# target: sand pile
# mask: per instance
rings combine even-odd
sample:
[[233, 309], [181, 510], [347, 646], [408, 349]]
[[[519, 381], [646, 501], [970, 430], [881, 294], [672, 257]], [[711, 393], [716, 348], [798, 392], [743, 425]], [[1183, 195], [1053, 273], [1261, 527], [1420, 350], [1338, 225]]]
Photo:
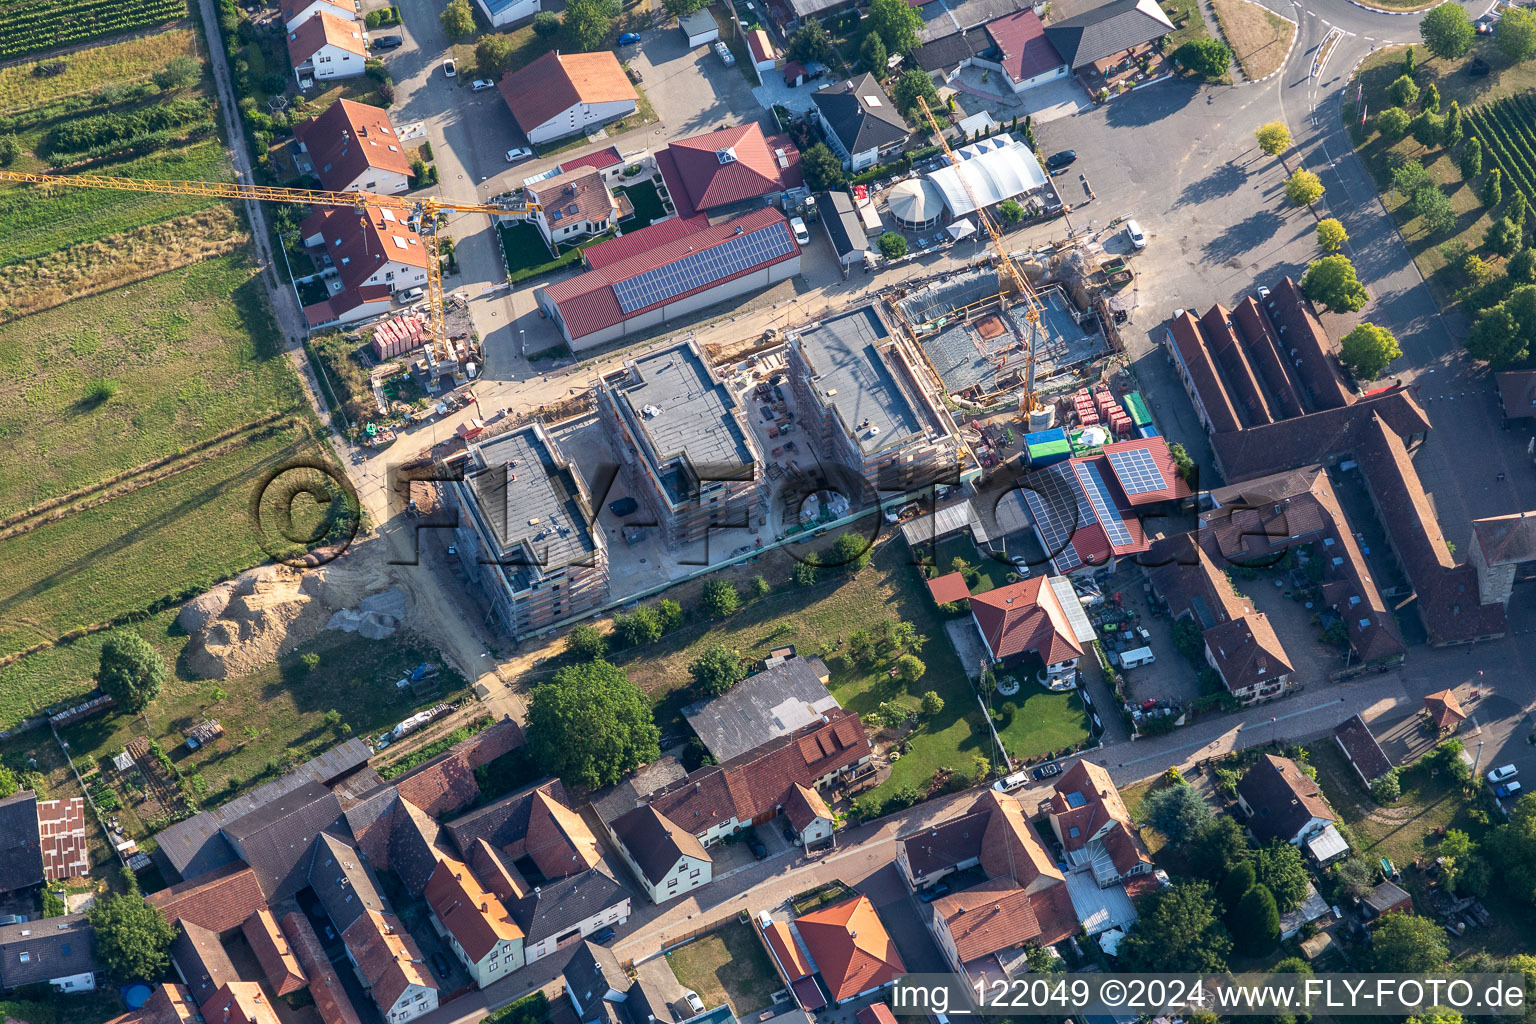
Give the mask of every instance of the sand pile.
[[363, 598], [356, 608], [346, 608], [336, 611], [325, 624], [327, 629], [359, 633], [369, 639], [382, 639], [391, 635], [400, 627], [408, 606], [408, 597], [400, 587], [392, 587], [382, 592]]

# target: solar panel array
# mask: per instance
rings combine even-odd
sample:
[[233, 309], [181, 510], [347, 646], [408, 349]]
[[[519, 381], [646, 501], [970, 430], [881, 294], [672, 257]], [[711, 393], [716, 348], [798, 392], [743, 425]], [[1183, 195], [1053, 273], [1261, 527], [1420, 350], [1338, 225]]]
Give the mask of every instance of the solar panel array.
[[1058, 572], [1065, 573], [1082, 564], [1071, 544], [1071, 539], [1076, 530], [1091, 523], [1094, 517], [1092, 509], [1073, 477], [1071, 462], [1061, 462], [1030, 475], [1023, 493], [1032, 518], [1040, 534], [1046, 551], [1052, 558]]
[[1096, 463], [1090, 462], [1079, 465], [1077, 474], [1094, 514], [1113, 546], [1128, 546], [1134, 544], [1134, 539], [1115, 508], [1108, 489]]
[[1107, 457], [1126, 494], [1134, 495], [1166, 489], [1169, 485], [1151, 453], [1145, 449], [1137, 448], [1127, 450], [1108, 452]]
[[626, 280], [615, 282], [612, 286], [620, 307], [626, 315], [752, 268], [773, 259], [787, 255], [793, 251], [793, 243], [786, 224], [777, 222], [757, 230], [732, 237], [713, 247], [689, 254], [676, 261]]

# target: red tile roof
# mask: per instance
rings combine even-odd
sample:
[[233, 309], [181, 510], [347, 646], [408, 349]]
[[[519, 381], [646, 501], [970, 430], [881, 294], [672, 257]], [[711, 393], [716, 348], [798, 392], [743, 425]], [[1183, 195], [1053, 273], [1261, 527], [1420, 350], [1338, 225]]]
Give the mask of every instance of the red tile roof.
[[527, 133], [578, 104], [594, 105], [612, 102], [637, 102], [638, 96], [616, 57], [610, 50], [589, 53], [560, 54], [552, 51], [516, 71], [505, 74], [498, 83], [500, 91], [519, 126]]
[[833, 821], [832, 813], [819, 793], [797, 782], [787, 794], [784, 803], [784, 813], [796, 831], [802, 832], [818, 818]]
[[387, 1012], [412, 985], [434, 990], [438, 987], [417, 945], [398, 919], [392, 915], [366, 910], [342, 933], [345, 945], [357, 962], [359, 973], [381, 1010]]
[[202, 1004], [201, 1012], [207, 1024], [281, 1024], [270, 1002], [263, 993], [258, 983], [246, 981], [231, 981], [222, 985], [215, 994]]
[[986, 30], [1002, 54], [1001, 63], [1005, 71], [1014, 82], [1021, 82], [1062, 66], [1065, 62], [1045, 35], [1043, 25], [1033, 9], [1027, 8], [986, 24]]
[[1029, 944], [1052, 945], [1077, 931], [1078, 922], [1069, 900], [1063, 902], [1058, 895], [1067, 895], [1063, 884], [1032, 894], [1008, 877], [999, 877], [934, 901], [934, 914], [945, 922], [962, 963]]
[[969, 598], [970, 592], [963, 573], [956, 571], [929, 580], [927, 584], [934, 601], [938, 604], [945, 604]]
[[242, 927], [243, 934], [255, 953], [268, 981], [278, 996], [286, 995], [307, 986], [308, 982], [295, 954], [270, 911], [263, 907], [247, 918]]
[[755, 63], [769, 61], [776, 59], [777, 54], [772, 42], [764, 29], [757, 28], [747, 31], [746, 36], [747, 44]]
[[1292, 759], [1266, 754], [1248, 770], [1238, 782], [1237, 792], [1253, 812], [1248, 821], [1249, 828], [1261, 842], [1276, 839], [1291, 841], [1311, 819], [1316, 818], [1331, 822], [1336, 820], [1315, 781]]
[[390, 262], [423, 269], [427, 267], [428, 259], [425, 246], [417, 232], [413, 231], [395, 211], [375, 208], [357, 209], [322, 208], [301, 222], [300, 231], [302, 239], [322, 235], [324, 252], [330, 256], [341, 280], [349, 291], [361, 289], [368, 278]]
[[868, 897], [862, 895], [796, 918], [796, 926], [834, 1001], [840, 1001], [896, 980], [905, 975], [907, 970], [895, 946]]
[[37, 801], [38, 830], [45, 877], [51, 881], [88, 875], [90, 866], [84, 814], [84, 801], [82, 797]]
[[1329, 340], [1319, 321], [1295, 281], [1286, 275], [1274, 288], [1262, 305], [1283, 331], [1284, 344], [1294, 350], [1300, 363], [1298, 370], [1306, 395], [1314, 409], [1338, 408], [1349, 404], [1352, 397], [1335, 367]]
[[1536, 416], [1536, 370], [1498, 372], [1494, 375], [1499, 393], [1502, 410], [1507, 419], [1528, 418]]
[[362, 57], [367, 58], [367, 50], [362, 38], [363, 27], [359, 22], [342, 19], [324, 8], [288, 32], [287, 45], [292, 63], [296, 68], [308, 61], [324, 47], [330, 45]]
[[1213, 305], [1200, 319], [1199, 325], [1216, 364], [1221, 370], [1231, 398], [1249, 427], [1271, 423], [1275, 419], [1258, 384], [1256, 376], [1235, 331], [1229, 323], [1230, 314], [1221, 304]]
[[483, 888], [466, 865], [460, 861], [445, 858], [440, 860], [425, 890], [425, 898], [438, 920], [454, 937], [472, 961], [478, 963], [501, 943], [521, 940], [524, 934], [501, 901]]
[[1245, 296], [1232, 311], [1232, 316], [1243, 340], [1249, 360], [1263, 380], [1274, 402], [1273, 408], [1278, 417], [1285, 418], [1303, 415], [1306, 410], [1302, 404], [1297, 380], [1293, 379], [1290, 361], [1284, 355], [1277, 336], [1253, 296]]
[[589, 167], [601, 170], [619, 164], [622, 160], [622, 156], [616, 146], [611, 146], [605, 149], [573, 159], [559, 165], [559, 171], [564, 172], [569, 172], [582, 167]]
[[282, 919], [282, 928], [309, 980], [309, 990], [324, 1024], [361, 1024], [360, 1019], [309, 921], [298, 911], [291, 911]]
[[1452, 689], [1446, 689], [1427, 695], [1424, 699], [1426, 709], [1436, 727], [1442, 730], [1457, 725], [1467, 717]]
[[884, 1001], [877, 1001], [863, 1008], [857, 1013], [856, 1018], [859, 1024], [897, 1024], [895, 1016], [889, 1006]]
[[[291, 21], [315, 0], [282, 0], [280, 7], [285, 24]], [[355, 15], [355, 10], [347, 0], [326, 0], [330, 5], [330, 9], [339, 16], [351, 13]]]
[[604, 182], [601, 172], [593, 167], [578, 167], [570, 171], [557, 174], [524, 189], [530, 202], [537, 202], [543, 206], [542, 215], [548, 224], [556, 226], [571, 222], [590, 221], [607, 224], [615, 215], [614, 202]]
[[813, 973], [787, 923], [782, 921], [773, 921], [766, 931], [767, 940], [778, 960], [780, 966], [792, 983]]
[[387, 285], [375, 285], [352, 289], [345, 289], [326, 300], [303, 307], [309, 327], [318, 327], [332, 321], [364, 304], [378, 304], [378, 313], [389, 312], [392, 300], [392, 289]]
[[160, 909], [170, 923], [185, 921], [217, 933], [227, 932], [239, 926], [255, 911], [267, 905], [253, 869], [241, 863], [233, 863], [201, 876], [149, 895], [147, 901]]
[[1245, 691], [1289, 675], [1294, 670], [1268, 617], [1263, 612], [1254, 612], [1213, 627], [1205, 632], [1204, 640], [1218, 670], [1229, 689], [1234, 692]]
[[[561, 317], [572, 338], [580, 338], [651, 310], [755, 272], [765, 267], [797, 257], [799, 252], [783, 214], [773, 208], [765, 208], [722, 222], [646, 252], [640, 253], [541, 289], [546, 298], [557, 306]], [[621, 308], [612, 286], [616, 282], [625, 281], [676, 262], [684, 257], [728, 242], [738, 234], [778, 228], [790, 238], [789, 251], [785, 254], [702, 283], [691, 289], [626, 314]]]
[[[1069, 851], [1081, 848], [1110, 820], [1128, 824], [1132, 820], [1106, 768], [1081, 759], [1065, 772], [1055, 785], [1050, 801], [1051, 815], [1060, 828], [1064, 847]], [[1072, 836], [1069, 831], [1073, 827], [1078, 828], [1078, 835]]]
[[628, 258], [669, 244], [708, 227], [710, 223], [706, 214], [696, 214], [690, 217], [675, 217], [597, 244], [582, 251], [588, 268], [602, 269]]
[[1210, 430], [1214, 433], [1237, 431], [1242, 426], [1199, 330], [1194, 316], [1187, 310], [1172, 319], [1169, 328], [1174, 347], [1189, 377], [1191, 385], [1204, 409]]
[[[798, 187], [803, 183], [799, 150], [787, 135], [765, 137], [758, 122], [747, 123], [672, 142], [658, 157], [658, 165], [681, 215], [712, 209]], [[782, 165], [777, 155], [780, 150], [785, 155]]]
[[971, 612], [995, 660], [1031, 651], [1038, 653], [1045, 665], [1053, 664], [1081, 657], [1084, 651], [1076, 639], [1059, 599], [1045, 576], [1039, 576], [970, 596]]
[[1127, 481], [1123, 480], [1113, 462], [1106, 458], [1101, 465], [1106, 479], [1113, 478], [1121, 487], [1126, 505], [1135, 506], [1191, 497], [1194, 493], [1192, 488], [1178, 473], [1166, 439], [1159, 437], [1121, 441], [1106, 445], [1102, 450], [1102, 455], [1106, 457], [1115, 453], [1145, 451], [1156, 466], [1167, 486], [1152, 490], [1145, 490], [1133, 493], [1126, 488]]
[[295, 126], [294, 136], [306, 147], [324, 189], [332, 190], [344, 189], [371, 168], [408, 175], [411, 165], [384, 109], [341, 98], [319, 115]]
[[1335, 739], [1367, 784], [1372, 783], [1393, 769], [1392, 763], [1380, 746], [1361, 716], [1357, 713], [1338, 725], [1334, 731]]

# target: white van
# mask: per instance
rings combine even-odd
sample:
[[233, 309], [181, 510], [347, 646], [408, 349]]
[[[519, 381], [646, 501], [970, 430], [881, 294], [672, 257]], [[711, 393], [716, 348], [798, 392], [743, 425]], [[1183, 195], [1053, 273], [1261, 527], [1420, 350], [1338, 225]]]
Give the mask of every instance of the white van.
[[1030, 776], [1028, 771], [1022, 771], [1007, 776], [995, 782], [993, 788], [998, 791], [1006, 793], [1024, 786], [1028, 784]]
[[1143, 646], [1119, 653], [1118, 658], [1122, 669], [1130, 669], [1155, 662], [1155, 655], [1149, 647]]

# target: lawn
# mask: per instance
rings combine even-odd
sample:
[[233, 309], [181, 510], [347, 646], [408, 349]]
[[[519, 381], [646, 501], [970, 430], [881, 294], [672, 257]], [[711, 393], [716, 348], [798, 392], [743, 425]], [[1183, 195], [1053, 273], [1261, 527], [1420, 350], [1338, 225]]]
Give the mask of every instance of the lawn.
[[635, 216], [622, 225], [623, 230], [630, 232], [642, 229], [665, 215], [665, 210], [657, 188], [654, 182], [647, 180], [631, 185], [617, 187], [615, 191], [623, 193], [628, 196], [635, 212]]
[[1009, 699], [993, 694], [992, 705], [999, 709], [1005, 700], [1016, 704], [1017, 710], [1008, 726], [997, 730], [1010, 756], [1020, 760], [1036, 759], [1073, 748], [1090, 740], [1087, 716], [1077, 692], [1055, 693], [1047, 691], [1032, 681], [1026, 680], [1020, 693]]
[[[67, 96], [97, 91], [108, 85], [119, 85], [144, 80], [176, 55], [201, 56], [196, 34], [188, 28], [174, 28], [162, 32], [86, 49], [69, 55], [65, 60], [66, 70], [60, 75], [46, 76], [34, 72], [40, 61], [25, 62], [0, 69], [0, 111], [7, 113]], [[50, 58], [45, 63], [54, 63], [56, 59]]]
[[1185, 43], [1211, 37], [1202, 17], [1197, 0], [1160, 0], [1160, 6], [1176, 28], [1159, 42], [1161, 52], [1170, 55]]
[[781, 980], [752, 926], [734, 920], [668, 954], [668, 959], [679, 984], [698, 993], [706, 1008], [713, 1008], [729, 1001], [736, 1018], [741, 1019], [771, 1006], [773, 993], [781, 987]]
[[580, 262], [582, 250], [612, 237], [609, 233], [588, 239], [552, 258], [547, 244], [536, 227], [528, 221], [499, 222], [500, 241], [508, 270], [508, 281], [514, 284], [545, 275]]
[[1296, 34], [1296, 25], [1250, 0], [1212, 0], [1212, 7], [1223, 35], [1244, 75], [1250, 81], [1258, 81], [1279, 70]]
[[1007, 568], [995, 559], [979, 550], [968, 536], [963, 533], [945, 538], [937, 543], [935, 549], [935, 564], [940, 575], [951, 572], [956, 559], [963, 560], [969, 568], [966, 571], [966, 581], [971, 593], [982, 593], [995, 589], [1006, 582]]

